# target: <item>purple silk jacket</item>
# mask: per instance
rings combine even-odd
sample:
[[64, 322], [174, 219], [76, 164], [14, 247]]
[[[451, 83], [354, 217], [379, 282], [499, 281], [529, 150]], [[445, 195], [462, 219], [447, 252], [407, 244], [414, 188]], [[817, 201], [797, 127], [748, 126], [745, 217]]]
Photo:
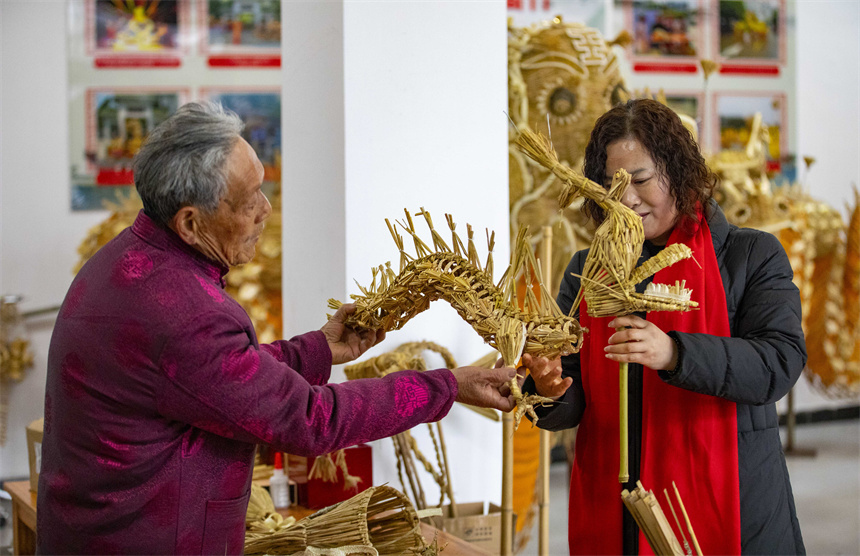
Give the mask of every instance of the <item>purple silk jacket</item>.
[[425, 372], [404, 371], [383, 377], [327, 386], [333, 359], [324, 335], [318, 331], [260, 346], [248, 315], [223, 289], [226, 268], [215, 265], [168, 230], [161, 229], [141, 211], [134, 223], [92, 257], [74, 279], [56, 322], [49, 350], [42, 463], [38, 494], [38, 546], [41, 554], [241, 554], [256, 444], [266, 444], [292, 454], [314, 456], [362, 442], [383, 438], [446, 416], [456, 396], [458, 387], [452, 373], [444, 369]]

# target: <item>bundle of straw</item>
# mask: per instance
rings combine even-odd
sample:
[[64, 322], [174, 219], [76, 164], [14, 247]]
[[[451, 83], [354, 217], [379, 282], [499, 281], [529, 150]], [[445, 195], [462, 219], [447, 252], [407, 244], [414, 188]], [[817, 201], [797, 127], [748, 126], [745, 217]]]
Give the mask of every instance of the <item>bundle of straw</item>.
[[[507, 335], [502, 324], [512, 319], [519, 324], [509, 330], [525, 329], [523, 352], [552, 359], [579, 351], [583, 330], [575, 319], [562, 313], [542, 282], [540, 269], [528, 244], [525, 229], [520, 230], [510, 264], [497, 285], [492, 282], [494, 234], [487, 233], [489, 255], [483, 268], [474, 244], [472, 228], [468, 224], [468, 246], [457, 236], [452, 216], [446, 215], [452, 238], [452, 249], [434, 228], [430, 214], [422, 209], [419, 215], [424, 217], [431, 232], [433, 250], [418, 236], [410, 213], [405, 210], [406, 220], [398, 223], [413, 239], [417, 257], [413, 257], [404, 250], [403, 238], [387, 220], [388, 227], [400, 252], [400, 272], [396, 275], [389, 264], [372, 269], [373, 279], [370, 288], [359, 287], [363, 295], [352, 295], [357, 310], [346, 320], [346, 325], [358, 330], [381, 329], [388, 331], [402, 328], [411, 318], [427, 309], [432, 301], [445, 298], [457, 312], [489, 345], [500, 351]], [[541, 300], [529, 287], [521, 310], [518, 303], [516, 281], [520, 274], [524, 274], [527, 283], [532, 283], [532, 274], [541, 288]], [[518, 414], [533, 412], [532, 406], [536, 400], [526, 400], [521, 394], [517, 396]], [[328, 305], [334, 310], [343, 304], [331, 298]], [[515, 377], [511, 386], [512, 393], [518, 390]], [[550, 399], [540, 398], [539, 403], [551, 403]]]
[[422, 554], [428, 546], [420, 533], [418, 516], [408, 499], [395, 489], [385, 486], [370, 488], [350, 499], [322, 510], [297, 522], [293, 526], [267, 534], [246, 533], [245, 554], [251, 555], [274, 554], [293, 554], [304, 551], [310, 547], [321, 549], [330, 549], [342, 547], [373, 547], [381, 555]]
[[[637, 488], [632, 492], [625, 489], [621, 494], [624, 504], [633, 516], [640, 529], [645, 535], [654, 553], [661, 556], [682, 556], [692, 554], [692, 551], [668, 493], [664, 488], [664, 493], [671, 509], [678, 530], [681, 534], [683, 540], [684, 548], [680, 544], [655, 495], [651, 492], [645, 490], [641, 482], [637, 480]], [[702, 556], [701, 550], [677, 488], [673, 483], [676, 497], [685, 519], [686, 524], [698, 556]]]
[[265, 536], [290, 527], [297, 522], [293, 516], [285, 518], [277, 512], [269, 492], [260, 485], [252, 483], [250, 500], [246, 514], [246, 538]]

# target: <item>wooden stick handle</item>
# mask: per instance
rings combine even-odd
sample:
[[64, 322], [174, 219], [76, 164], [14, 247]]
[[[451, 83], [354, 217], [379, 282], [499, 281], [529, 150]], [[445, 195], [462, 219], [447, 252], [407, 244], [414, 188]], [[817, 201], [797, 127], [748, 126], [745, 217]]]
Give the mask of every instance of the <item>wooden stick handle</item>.
[[502, 496], [501, 495], [502, 507], [501, 540], [500, 556], [511, 556], [513, 541], [513, 438], [514, 434], [513, 411], [502, 413], [502, 429], [503, 439], [502, 443], [503, 459]]
[[[549, 431], [541, 430], [539, 440], [539, 479], [540, 483], [539, 498], [539, 521], [538, 556], [549, 556], [549, 526], [550, 492], [551, 437]], [[543, 238], [541, 244], [541, 272], [546, 293], [552, 291], [551, 275], [552, 271], [552, 227], [545, 225], [542, 229]], [[543, 306], [547, 300], [542, 300]]]
[[619, 430], [620, 452], [620, 459], [619, 482], [624, 483], [629, 482], [628, 433], [628, 362], [619, 362], [619, 384], [620, 388], [619, 409]]
[[672, 483], [676, 496], [687, 526], [689, 532], [692, 539], [698, 556], [702, 556], [702, 552], [688, 515], [676, 485], [674, 481]]

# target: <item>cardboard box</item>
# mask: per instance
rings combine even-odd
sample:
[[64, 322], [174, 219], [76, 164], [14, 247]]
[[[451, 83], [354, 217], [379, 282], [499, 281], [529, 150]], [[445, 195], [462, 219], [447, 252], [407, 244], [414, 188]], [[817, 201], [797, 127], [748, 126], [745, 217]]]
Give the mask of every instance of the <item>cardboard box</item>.
[[26, 429], [27, 445], [29, 462], [30, 490], [37, 493], [41, 461], [41, 450], [43, 434], [43, 427], [44, 419], [41, 418], [30, 423]]
[[351, 489], [345, 488], [343, 474], [338, 467], [336, 483], [326, 482], [319, 478], [308, 479], [308, 475], [312, 467], [315, 458], [306, 458], [289, 454], [286, 464], [290, 480], [296, 483], [296, 498], [294, 502], [301, 506], [312, 509], [321, 509], [353, 497], [373, 485], [372, 451], [370, 446], [365, 443], [345, 449], [344, 453], [349, 474], [360, 478], [357, 488]]
[[[501, 553], [501, 507], [491, 503], [485, 513], [484, 502], [456, 504], [457, 518], [450, 517], [449, 505], [443, 506], [443, 516], [431, 518], [431, 522], [435, 527], [475, 545], [492, 554], [497, 555]], [[516, 515], [513, 517], [513, 530], [516, 531]]]

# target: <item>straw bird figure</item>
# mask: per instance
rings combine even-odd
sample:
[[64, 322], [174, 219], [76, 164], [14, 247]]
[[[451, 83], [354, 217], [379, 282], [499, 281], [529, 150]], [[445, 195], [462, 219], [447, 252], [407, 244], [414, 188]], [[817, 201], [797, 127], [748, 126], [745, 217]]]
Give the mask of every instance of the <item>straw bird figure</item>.
[[[624, 39], [605, 40], [599, 30], [577, 22], [563, 20], [560, 16], [525, 27], [508, 26], [508, 114], [518, 129], [552, 130], [555, 148], [559, 158], [573, 168], [580, 167], [591, 131], [598, 117], [618, 103], [628, 98], [614, 45], [624, 46]], [[552, 226], [552, 276], [561, 276], [574, 253], [590, 242], [593, 232], [576, 205], [560, 211], [555, 201], [563, 184], [544, 168], [528, 159], [513, 145], [514, 133], [509, 135], [509, 199], [512, 236], [522, 225], [536, 231], [531, 239], [533, 248], [543, 240], [541, 230], [543, 226]], [[554, 284], [552, 294], [557, 294], [559, 284]]]
[[[386, 222], [400, 253], [400, 272], [396, 275], [389, 263], [372, 269], [373, 279], [369, 288], [359, 287], [361, 294], [351, 296], [357, 308], [345, 323], [358, 330], [377, 329], [388, 331], [401, 329], [411, 318], [429, 308], [430, 303], [441, 298], [448, 301], [455, 310], [490, 346], [500, 351], [507, 365], [513, 366], [522, 353], [553, 358], [578, 352], [582, 341], [582, 329], [576, 319], [563, 314], [542, 283], [539, 267], [529, 246], [525, 228], [519, 233], [509, 266], [497, 285], [492, 281], [494, 234], [487, 233], [489, 253], [483, 269], [475, 245], [471, 226], [467, 225], [468, 241], [465, 246], [455, 230], [456, 225], [450, 215], [446, 215], [452, 243], [450, 248], [434, 227], [430, 214], [422, 209], [416, 216], [423, 216], [431, 232], [433, 249], [417, 235], [411, 213], [405, 210], [405, 220], [397, 223], [413, 240], [416, 252], [414, 257], [405, 251], [403, 238], [386, 218]], [[552, 402], [546, 397], [521, 395], [515, 377], [509, 385], [517, 401], [516, 424], [526, 412], [537, 422], [533, 406]], [[530, 284], [533, 274], [541, 286], [541, 300], [529, 289], [521, 310], [518, 305], [516, 279], [522, 273]], [[343, 304], [331, 298], [328, 305], [335, 310]]]
[[631, 209], [623, 205], [620, 200], [630, 183], [630, 175], [622, 169], [614, 174], [609, 191], [559, 162], [548, 141], [539, 134], [524, 129], [518, 136], [517, 143], [526, 154], [551, 171], [566, 184], [559, 198], [560, 207], [568, 206], [575, 197], [583, 196], [596, 202], [606, 212], [606, 218], [597, 229], [584, 266], [580, 291], [571, 309], [572, 315], [584, 298], [589, 315], [593, 317], [622, 316], [636, 312], [657, 311], [686, 311], [698, 305], [690, 299], [691, 290], [685, 288], [683, 283], [668, 285], [650, 283], [643, 294], [635, 292], [635, 286], [660, 270], [693, 255], [685, 244], [671, 244], [640, 266], [636, 268], [642, 249], [644, 234], [641, 218]]

